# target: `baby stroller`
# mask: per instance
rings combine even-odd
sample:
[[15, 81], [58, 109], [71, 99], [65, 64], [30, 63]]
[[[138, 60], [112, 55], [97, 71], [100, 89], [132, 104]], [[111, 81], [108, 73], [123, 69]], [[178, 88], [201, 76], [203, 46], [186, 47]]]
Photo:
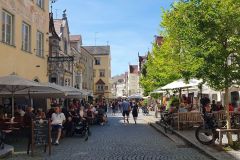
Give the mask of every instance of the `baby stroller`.
[[147, 107], [145, 106], [143, 106], [142, 109], [142, 113], [145, 115], [149, 114], [149, 111]]
[[80, 121], [80, 119], [76, 122], [75, 122], [72, 135], [79, 135], [79, 136], [84, 138], [86, 142], [88, 140], [88, 136], [90, 135], [89, 125], [87, 120], [84, 118], [82, 119]]

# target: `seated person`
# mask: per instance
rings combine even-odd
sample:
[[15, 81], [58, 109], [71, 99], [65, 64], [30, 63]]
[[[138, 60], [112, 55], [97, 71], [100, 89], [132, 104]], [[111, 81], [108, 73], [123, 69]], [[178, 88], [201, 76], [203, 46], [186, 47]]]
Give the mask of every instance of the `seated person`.
[[103, 108], [98, 106], [97, 105], [97, 109], [96, 110], [98, 114], [97, 115], [97, 119], [100, 124], [101, 125], [102, 125], [107, 122], [107, 117]]
[[45, 113], [42, 111], [42, 108], [38, 108], [37, 110], [37, 114], [36, 117], [40, 119], [45, 119], [46, 117]]
[[188, 112], [188, 109], [185, 108], [184, 104], [181, 104], [179, 110], [177, 111], [182, 112]]
[[229, 110], [230, 112], [234, 111], [234, 107], [233, 106], [230, 102], [229, 105]]
[[57, 144], [58, 146], [59, 142], [61, 136], [62, 130], [62, 126], [64, 122], [66, 119], [64, 114], [60, 112], [60, 108], [58, 105], [55, 109], [55, 112], [53, 113], [51, 118], [52, 122], [52, 130], [56, 129], [58, 131], [57, 136], [55, 143], [56, 146]]
[[14, 110], [14, 117], [20, 117], [21, 115], [20, 111], [18, 107], [15, 107]]
[[87, 114], [87, 119], [92, 123], [94, 118], [94, 114], [90, 105], [89, 104], [86, 112]]
[[69, 111], [68, 110], [68, 115], [71, 117], [73, 122], [76, 123], [78, 122], [79, 118], [79, 117], [74, 107], [71, 107]]
[[212, 111], [219, 111], [217, 104], [216, 105], [215, 100], [212, 100], [212, 102], [211, 107]]
[[201, 99], [200, 102], [202, 106], [202, 110], [204, 122], [207, 128], [212, 128], [216, 127], [216, 121], [214, 115], [213, 116], [210, 104], [210, 99], [206, 97], [205, 97]]
[[67, 137], [68, 136], [72, 136], [73, 134], [72, 135], [74, 127], [80, 120], [80, 119], [77, 113], [75, 108], [73, 106], [69, 108], [71, 109], [70, 110], [66, 112], [65, 117], [66, 115], [66, 122], [64, 124], [64, 128], [66, 132]]
[[219, 100], [216, 105], [217, 105], [217, 107], [218, 111], [223, 110], [224, 110], [223, 106]]
[[96, 111], [96, 107], [91, 104], [90, 107], [91, 112], [92, 110], [93, 116], [95, 119]]

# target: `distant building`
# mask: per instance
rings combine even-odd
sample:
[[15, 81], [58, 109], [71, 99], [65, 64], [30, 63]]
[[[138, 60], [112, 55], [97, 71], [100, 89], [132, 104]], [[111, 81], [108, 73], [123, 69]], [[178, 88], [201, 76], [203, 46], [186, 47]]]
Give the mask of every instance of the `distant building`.
[[74, 77], [74, 86], [75, 88], [79, 88], [80, 90], [84, 90], [90, 94], [88, 95], [92, 95], [93, 91], [93, 66], [94, 58], [92, 54], [82, 47], [82, 39], [81, 35], [70, 35], [70, 41], [71, 51], [74, 57], [74, 73], [73, 71]]
[[94, 64], [93, 69], [94, 69], [93, 73], [94, 81], [94, 85], [93, 90], [94, 90], [93, 94], [95, 98], [101, 100], [105, 98], [111, 98], [111, 87], [110, 83], [111, 75], [111, 59], [110, 46], [106, 45], [108, 46], [82, 46], [82, 48], [86, 50], [94, 56]]
[[139, 85], [139, 74], [138, 65], [129, 65], [129, 69], [127, 79], [127, 83], [128, 81], [127, 86], [128, 96], [132, 95], [133, 94], [141, 94], [141, 91]]
[[94, 56], [92, 54], [82, 47], [81, 48], [81, 52], [80, 52], [82, 57], [81, 60], [81, 64], [83, 64], [83, 69], [84, 67], [82, 74], [82, 89], [86, 90], [91, 94], [89, 95], [93, 95], [94, 79], [93, 75], [94, 71]]
[[125, 74], [120, 74], [122, 75], [118, 75], [111, 78], [111, 83], [112, 87], [111, 91], [112, 89], [112, 94], [113, 98], [119, 98], [117, 97], [127, 96], [126, 83], [126, 79]]
[[147, 59], [147, 55], [145, 56], [140, 56], [138, 53], [139, 66], [139, 70], [141, 74], [144, 68], [143, 65], [146, 63]]
[[155, 36], [155, 44], [158, 44], [156, 45], [161, 46], [162, 45], [164, 41], [164, 37], [162, 36]]

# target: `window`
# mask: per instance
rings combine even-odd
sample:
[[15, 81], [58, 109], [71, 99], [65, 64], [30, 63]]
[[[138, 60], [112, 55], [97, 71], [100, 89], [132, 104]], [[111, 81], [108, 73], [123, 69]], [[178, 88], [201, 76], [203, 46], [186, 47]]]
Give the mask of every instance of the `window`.
[[105, 90], [108, 90], [108, 86], [105, 86]]
[[100, 92], [104, 91], [104, 85], [97, 85], [97, 91], [101, 91]]
[[2, 42], [12, 45], [13, 45], [13, 15], [6, 11], [3, 11], [2, 14]]
[[44, 0], [37, 0], [37, 5], [41, 8], [43, 9], [44, 7]]
[[101, 64], [100, 61], [100, 57], [96, 58], [95, 59], [95, 65], [100, 65]]
[[44, 55], [43, 40], [44, 39], [43, 34], [42, 32], [37, 31], [37, 37], [36, 35], [37, 39], [37, 43], [36, 41], [37, 44], [36, 49], [36, 54], [41, 57], [45, 56]]
[[28, 24], [24, 23], [22, 23], [22, 50], [30, 52], [30, 26]]
[[105, 77], [105, 71], [106, 70], [102, 69], [100, 70], [99, 71], [99, 76], [101, 77]]
[[71, 85], [70, 80], [71, 79], [67, 78], [65, 80], [65, 86], [70, 86]]

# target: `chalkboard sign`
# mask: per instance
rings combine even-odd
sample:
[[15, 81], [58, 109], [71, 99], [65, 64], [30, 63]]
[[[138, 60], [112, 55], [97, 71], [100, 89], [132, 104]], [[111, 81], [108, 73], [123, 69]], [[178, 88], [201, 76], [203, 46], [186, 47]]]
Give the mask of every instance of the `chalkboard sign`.
[[50, 121], [48, 120], [39, 119], [37, 120], [32, 121], [32, 152], [31, 152], [33, 157], [33, 154], [35, 146], [40, 146], [45, 145], [44, 152], [46, 152], [46, 148], [48, 145], [49, 149], [49, 156], [51, 153], [51, 145], [50, 138], [51, 140], [50, 127]]

